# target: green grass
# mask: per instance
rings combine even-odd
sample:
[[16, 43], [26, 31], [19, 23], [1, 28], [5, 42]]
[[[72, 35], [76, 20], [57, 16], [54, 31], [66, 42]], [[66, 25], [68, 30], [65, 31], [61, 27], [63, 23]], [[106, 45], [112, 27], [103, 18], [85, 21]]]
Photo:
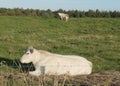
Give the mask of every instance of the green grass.
[[[84, 57], [93, 62], [93, 72], [97, 72], [109, 70], [120, 71], [120, 19], [118, 18], [72, 18], [67, 22], [65, 22], [55, 18], [50, 18], [32, 17], [28, 17], [4, 16], [0, 16], [0, 62], [4, 58], [11, 60], [18, 59], [22, 56], [26, 48], [31, 45], [38, 49], [48, 50], [49, 51], [55, 53], [62, 54], [79, 55]], [[16, 71], [17, 69], [12, 68]]]

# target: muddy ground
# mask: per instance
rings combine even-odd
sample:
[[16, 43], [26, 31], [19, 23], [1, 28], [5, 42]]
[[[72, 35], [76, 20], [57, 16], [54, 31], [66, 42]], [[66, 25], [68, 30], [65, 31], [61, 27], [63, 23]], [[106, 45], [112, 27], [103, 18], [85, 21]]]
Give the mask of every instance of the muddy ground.
[[[27, 86], [116, 86], [120, 86], [120, 72], [106, 71], [107, 72], [93, 73], [90, 75], [86, 75], [88, 76], [84, 75], [80, 76], [81, 75], [76, 76], [60, 75], [61, 76], [47, 75], [43, 75], [39, 77], [31, 76], [30, 75], [26, 73], [27, 74], [23, 73], [6, 73], [8, 74], [1, 72], [0, 75], [0, 82], [4, 84], [6, 80], [7, 81], [11, 81], [15, 82], [15, 81], [19, 82], [21, 81], [23, 83], [27, 83]], [[29, 85], [28, 84], [29, 82]], [[34, 85], [35, 84], [37, 85]]]

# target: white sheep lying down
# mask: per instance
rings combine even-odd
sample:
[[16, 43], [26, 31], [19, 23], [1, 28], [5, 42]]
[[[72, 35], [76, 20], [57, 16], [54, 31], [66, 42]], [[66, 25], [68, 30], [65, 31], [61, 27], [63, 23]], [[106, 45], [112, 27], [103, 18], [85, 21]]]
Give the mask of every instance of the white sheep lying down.
[[42, 74], [54, 75], [58, 74], [57, 75], [63, 74], [76, 75], [86, 75], [91, 74], [92, 70], [92, 63], [86, 59], [82, 57], [73, 55], [63, 55], [51, 53], [47, 51], [34, 49], [33, 47], [29, 47], [25, 53], [20, 60], [22, 64], [23, 63], [28, 63], [32, 62], [35, 67], [35, 71], [32, 71], [28, 73], [32, 75], [38, 76]]

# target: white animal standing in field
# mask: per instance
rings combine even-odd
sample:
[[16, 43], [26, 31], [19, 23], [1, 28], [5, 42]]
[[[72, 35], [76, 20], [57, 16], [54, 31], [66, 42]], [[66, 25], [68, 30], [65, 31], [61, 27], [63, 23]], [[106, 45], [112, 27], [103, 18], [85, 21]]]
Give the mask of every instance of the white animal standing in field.
[[54, 54], [47, 51], [34, 49], [35, 48], [32, 47], [28, 48], [27, 52], [23, 55], [21, 59], [20, 58], [21, 63], [28, 63], [32, 62], [35, 67], [35, 71], [32, 71], [28, 73], [32, 75], [38, 76], [42, 74], [54, 75], [58, 74], [57, 75], [63, 74], [76, 75], [86, 75], [91, 74], [92, 70], [92, 63], [86, 59], [82, 57], [73, 55], [66, 55]]
[[69, 17], [69, 15], [64, 13], [58, 13], [58, 15], [59, 15], [61, 20], [63, 20], [68, 21]]

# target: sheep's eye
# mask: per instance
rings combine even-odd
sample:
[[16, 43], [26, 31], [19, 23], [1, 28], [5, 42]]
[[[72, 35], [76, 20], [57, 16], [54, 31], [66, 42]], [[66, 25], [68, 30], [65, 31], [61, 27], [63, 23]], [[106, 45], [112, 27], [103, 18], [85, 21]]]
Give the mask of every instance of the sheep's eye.
[[29, 53], [25, 53], [28, 55], [29, 55]]

